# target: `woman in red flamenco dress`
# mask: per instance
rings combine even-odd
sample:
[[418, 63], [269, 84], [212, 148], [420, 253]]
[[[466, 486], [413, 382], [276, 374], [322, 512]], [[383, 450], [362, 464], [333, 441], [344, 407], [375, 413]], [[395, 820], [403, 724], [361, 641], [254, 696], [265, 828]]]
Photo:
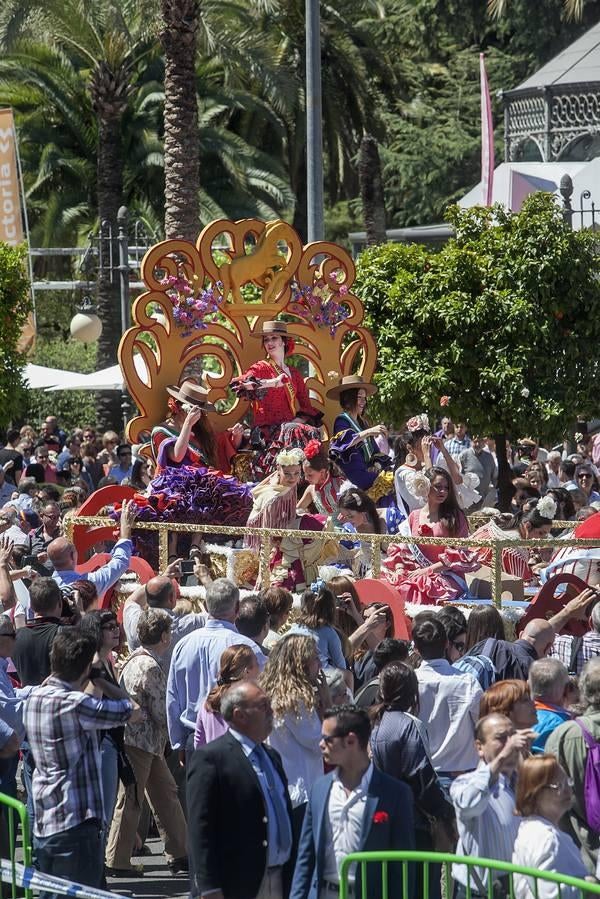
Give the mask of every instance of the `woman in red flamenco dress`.
[[288, 334], [287, 323], [278, 321], [268, 321], [263, 323], [260, 335], [266, 352], [266, 359], [257, 361], [240, 377], [232, 381], [232, 388], [237, 396], [250, 400], [252, 409], [254, 430], [253, 443], [262, 447], [256, 454], [253, 463], [253, 474], [256, 480], [261, 480], [276, 469], [276, 457], [280, 451], [295, 448], [303, 449], [311, 439], [319, 439], [322, 413], [311, 405], [304, 378], [298, 369], [287, 364], [285, 358], [294, 351], [294, 341]]

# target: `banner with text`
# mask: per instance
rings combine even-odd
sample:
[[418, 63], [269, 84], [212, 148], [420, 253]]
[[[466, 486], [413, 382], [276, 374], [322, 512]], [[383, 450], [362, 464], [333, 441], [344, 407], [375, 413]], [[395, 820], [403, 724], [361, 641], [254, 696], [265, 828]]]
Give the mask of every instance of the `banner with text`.
[[16, 134], [12, 109], [0, 109], [0, 240], [12, 246], [19, 244], [23, 241], [23, 233], [21, 203], [16, 147]]

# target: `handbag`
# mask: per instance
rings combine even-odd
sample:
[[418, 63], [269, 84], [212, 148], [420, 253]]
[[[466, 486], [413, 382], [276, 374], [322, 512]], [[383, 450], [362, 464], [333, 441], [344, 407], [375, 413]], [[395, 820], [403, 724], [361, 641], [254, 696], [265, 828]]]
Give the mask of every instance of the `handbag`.
[[119, 778], [125, 789], [132, 786], [136, 785], [137, 782], [135, 776], [134, 770], [127, 756], [125, 749], [121, 747], [118, 751], [118, 760], [117, 758], [118, 774]]

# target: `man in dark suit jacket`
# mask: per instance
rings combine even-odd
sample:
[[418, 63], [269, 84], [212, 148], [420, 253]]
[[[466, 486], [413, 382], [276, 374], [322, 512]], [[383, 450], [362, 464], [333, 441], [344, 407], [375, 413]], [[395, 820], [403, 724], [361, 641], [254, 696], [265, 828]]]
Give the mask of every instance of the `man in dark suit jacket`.
[[221, 704], [221, 713], [230, 728], [228, 733], [192, 753], [187, 778], [188, 831], [191, 872], [191, 895], [196, 899], [210, 894], [210, 899], [285, 899], [289, 891], [292, 860], [292, 838], [291, 809], [286, 778], [278, 752], [262, 744], [272, 730], [272, 710], [268, 696], [253, 682], [243, 682], [227, 690]]
[[[339, 892], [340, 866], [342, 859], [351, 852], [370, 852], [415, 849], [415, 842], [412, 792], [407, 785], [383, 773], [373, 766], [367, 751], [371, 727], [366, 711], [352, 706], [338, 706], [326, 713], [322, 725], [321, 750], [326, 763], [337, 766], [335, 771], [319, 779], [312, 789], [304, 821], [292, 885], [290, 899], [318, 899], [325, 896], [335, 899]], [[360, 872], [355, 878], [356, 899], [382, 899], [382, 878], [379, 864], [367, 865], [367, 896], [362, 897]], [[388, 865], [388, 896], [403, 897], [402, 868], [398, 862]], [[412, 893], [413, 872], [409, 866], [409, 897]], [[349, 883], [353, 882], [356, 873], [350, 868]]]

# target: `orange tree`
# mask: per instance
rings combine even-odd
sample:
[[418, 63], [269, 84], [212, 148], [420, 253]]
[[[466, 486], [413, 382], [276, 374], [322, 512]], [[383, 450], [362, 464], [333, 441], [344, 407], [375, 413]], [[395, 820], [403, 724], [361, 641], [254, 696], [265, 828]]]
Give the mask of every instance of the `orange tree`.
[[438, 253], [417, 245], [389, 244], [368, 249], [358, 259], [355, 290], [362, 300], [378, 347], [379, 411], [395, 424], [420, 409], [439, 414], [441, 397], [451, 397], [447, 410], [454, 420], [468, 420], [472, 431], [495, 436], [499, 457], [500, 505], [505, 508], [510, 500], [511, 490], [504, 438], [532, 434], [543, 439], [557, 439], [578, 416], [596, 415], [600, 408], [598, 385], [600, 332], [600, 262], [597, 239], [592, 231], [572, 231], [550, 194], [537, 194], [528, 198], [519, 214], [500, 208], [448, 209], [447, 218], [457, 233]]

